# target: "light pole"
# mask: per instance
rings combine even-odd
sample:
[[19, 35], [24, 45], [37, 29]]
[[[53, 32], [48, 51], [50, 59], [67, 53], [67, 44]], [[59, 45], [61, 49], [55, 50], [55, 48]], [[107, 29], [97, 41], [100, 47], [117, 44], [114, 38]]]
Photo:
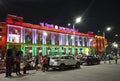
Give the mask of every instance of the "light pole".
[[[72, 26], [73, 26], [73, 36], [71, 36], [71, 39], [74, 40], [75, 38], [75, 24], [80, 23], [82, 19], [82, 17], [77, 17], [75, 20], [75, 21]], [[70, 24], [72, 23], [68, 23], [68, 26], [72, 25]], [[72, 46], [72, 43], [71, 44]]]
[[[104, 43], [105, 53], [105, 58], [107, 53], [106, 52], [105, 42], [107, 41], [105, 41], [106, 37], [105, 31], [103, 31]], [[106, 30], [107, 31], [111, 31], [111, 27], [107, 27]], [[105, 64], [106, 62], [106, 57], [105, 59]]]
[[112, 44], [115, 50], [115, 52], [114, 50], [116, 57], [119, 53], [119, 51], [118, 44], [115, 42]]
[[[105, 31], [103, 31], [104, 42], [105, 52], [106, 53], [105, 41], [106, 37]], [[111, 27], [107, 27], [106, 30], [107, 31], [111, 31]]]
[[80, 23], [82, 19], [83, 18], [79, 17], [77, 18], [76, 18], [75, 22], [73, 24], [73, 28], [75, 31], [75, 25], [76, 23]]
[[[75, 25], [76, 23], [80, 23], [82, 19], [82, 17], [78, 17], [74, 20], [76, 21], [73, 23], [73, 31], [74, 29], [75, 30]], [[70, 24], [72, 23], [68, 23], [68, 26], [72, 25]], [[75, 35], [75, 31], [74, 32], [74, 36]]]

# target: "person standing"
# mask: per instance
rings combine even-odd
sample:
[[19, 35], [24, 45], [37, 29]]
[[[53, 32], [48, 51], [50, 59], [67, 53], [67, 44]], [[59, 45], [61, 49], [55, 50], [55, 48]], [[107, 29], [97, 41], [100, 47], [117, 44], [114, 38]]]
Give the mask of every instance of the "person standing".
[[26, 74], [27, 70], [27, 55], [24, 55], [22, 54], [23, 66], [23, 74]]
[[116, 65], [117, 64], [118, 58], [117, 54], [115, 54], [114, 58], [115, 60]]
[[35, 56], [35, 69], [38, 70], [39, 58], [40, 58], [38, 54]]
[[5, 77], [11, 77], [12, 69], [13, 59], [12, 52], [13, 54], [12, 49], [8, 49], [7, 52], [5, 61], [6, 67]]
[[111, 54], [109, 52], [108, 57], [109, 64], [111, 64]]
[[47, 65], [48, 61], [47, 56], [46, 54], [43, 58], [43, 69], [42, 69], [44, 73], [47, 69]]
[[17, 51], [15, 59], [15, 70], [16, 68], [15, 72], [16, 70], [16, 75], [21, 75], [20, 70], [21, 57], [21, 51]]
[[42, 71], [43, 69], [43, 56], [41, 55], [39, 59], [40, 70]]

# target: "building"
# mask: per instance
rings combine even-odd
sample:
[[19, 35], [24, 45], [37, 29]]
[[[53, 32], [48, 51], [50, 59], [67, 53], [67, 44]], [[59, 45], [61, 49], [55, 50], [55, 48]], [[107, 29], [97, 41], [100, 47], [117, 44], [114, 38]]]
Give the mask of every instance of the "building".
[[95, 35], [94, 40], [94, 49], [96, 53], [97, 54], [101, 54], [99, 53], [105, 52], [106, 49], [105, 49], [108, 45], [108, 43], [106, 39], [102, 36]]
[[[6, 50], [9, 48], [17, 49], [23, 51], [24, 55], [25, 54], [31, 53], [33, 56], [39, 53], [42, 53], [43, 55], [50, 54], [52, 55], [57, 54], [80, 54], [78, 53], [88, 54], [92, 52], [94, 52], [94, 45], [93, 47], [94, 41], [94, 34], [91, 32], [86, 33], [81, 33], [76, 30], [75, 30], [68, 28], [51, 24], [45, 23], [42, 22], [38, 25], [27, 23], [25, 23], [22, 17], [20, 17], [12, 15], [8, 15], [6, 19], [6, 21], [4, 25], [0, 26], [3, 30], [0, 34], [1, 37], [2, 35], [2, 41], [0, 43], [1, 49], [5, 51]], [[3, 43], [4, 40], [4, 45]]]
[[6, 23], [0, 22], [0, 55], [1, 57], [1, 53], [6, 51], [6, 28], [5, 26], [4, 28], [5, 24]]

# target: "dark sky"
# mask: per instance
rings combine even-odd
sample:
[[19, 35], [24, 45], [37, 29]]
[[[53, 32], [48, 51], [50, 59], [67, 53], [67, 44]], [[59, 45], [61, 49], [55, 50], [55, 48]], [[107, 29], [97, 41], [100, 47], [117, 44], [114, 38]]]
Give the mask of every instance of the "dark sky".
[[[79, 29], [79, 32], [87, 33], [89, 31], [96, 33], [94, 34], [98, 34], [97, 32], [98, 30], [105, 31], [105, 28], [109, 26], [112, 27], [112, 31], [108, 32], [106, 32], [106, 39], [107, 37], [109, 41], [112, 41], [117, 39], [117, 41], [120, 41], [120, 29], [119, 30], [120, 23], [119, 25], [120, 19], [120, 7], [119, 0], [0, 0], [0, 21], [5, 21], [7, 14], [11, 14], [23, 17], [25, 22], [36, 24], [39, 24], [39, 22], [45, 22], [62, 26], [64, 26], [66, 27], [69, 22], [72, 23], [74, 23], [75, 18], [79, 16], [82, 16], [82, 22], [78, 24], [74, 27]], [[119, 34], [119, 36], [117, 37], [113, 36], [116, 34]], [[102, 35], [102, 33], [98, 33], [101, 35]]]

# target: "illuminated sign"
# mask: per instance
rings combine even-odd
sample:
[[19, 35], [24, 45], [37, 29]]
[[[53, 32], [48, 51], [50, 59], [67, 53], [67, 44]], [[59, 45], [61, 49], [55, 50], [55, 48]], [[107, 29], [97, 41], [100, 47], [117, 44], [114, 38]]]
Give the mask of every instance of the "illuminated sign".
[[78, 32], [78, 29], [74, 29], [61, 26], [50, 24], [42, 22], [40, 22], [40, 26], [46, 27], [53, 28], [61, 30], [64, 30], [74, 32]]

